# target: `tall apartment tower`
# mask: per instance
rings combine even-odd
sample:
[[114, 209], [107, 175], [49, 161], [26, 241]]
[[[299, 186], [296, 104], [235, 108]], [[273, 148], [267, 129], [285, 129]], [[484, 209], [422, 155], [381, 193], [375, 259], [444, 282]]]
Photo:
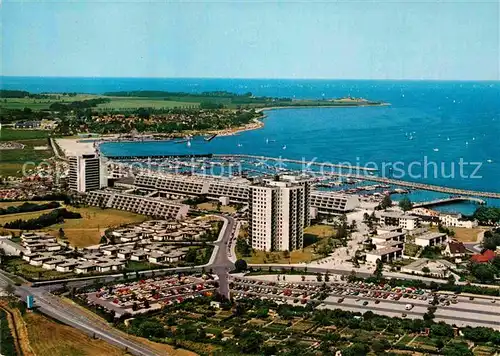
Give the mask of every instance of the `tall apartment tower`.
[[101, 163], [101, 158], [95, 154], [84, 154], [82, 155], [69, 157], [69, 176], [68, 178], [69, 188], [74, 191], [81, 192], [85, 192], [102, 188], [107, 185], [105, 172], [102, 170], [105, 168]]
[[274, 180], [265, 180], [250, 187], [249, 200], [249, 233], [252, 247], [257, 250], [274, 251], [294, 250], [303, 248], [303, 239], [304, 229], [309, 223], [309, 209], [310, 209], [308, 193], [309, 185], [301, 181], [289, 180], [285, 177], [281, 177]]

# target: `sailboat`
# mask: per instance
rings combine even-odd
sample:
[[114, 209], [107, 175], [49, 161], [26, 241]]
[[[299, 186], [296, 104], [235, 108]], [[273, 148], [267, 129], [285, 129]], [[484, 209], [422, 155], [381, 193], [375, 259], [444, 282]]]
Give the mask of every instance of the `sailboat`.
[[187, 147], [191, 147], [191, 142], [189, 139], [187, 142]]

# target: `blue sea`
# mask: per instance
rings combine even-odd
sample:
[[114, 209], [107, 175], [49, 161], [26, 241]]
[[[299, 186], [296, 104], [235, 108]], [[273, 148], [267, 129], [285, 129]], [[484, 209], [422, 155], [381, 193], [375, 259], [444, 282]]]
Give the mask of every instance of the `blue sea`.
[[[500, 82], [337, 80], [210, 79], [92, 78], [49, 78], [1, 77], [1, 88], [25, 90], [32, 92], [59, 92], [102, 93], [107, 91], [152, 90], [195, 92], [222, 90], [239, 93], [251, 92], [255, 95], [315, 99], [351, 96], [386, 102], [391, 105], [379, 107], [283, 109], [266, 111], [265, 125], [262, 129], [244, 132], [234, 136], [218, 137], [208, 143], [200, 139], [193, 141], [190, 147], [169, 142], [131, 143], [114, 143], [102, 145], [104, 154], [232, 153], [241, 153], [333, 162], [346, 162], [382, 169], [385, 163], [385, 175], [409, 180], [460, 188], [500, 192]], [[474, 210], [473, 204], [456, 204], [445, 209], [468, 213]], [[425, 200], [441, 194], [428, 192], [413, 192], [414, 200]], [[489, 204], [500, 205], [498, 201], [488, 200]]]

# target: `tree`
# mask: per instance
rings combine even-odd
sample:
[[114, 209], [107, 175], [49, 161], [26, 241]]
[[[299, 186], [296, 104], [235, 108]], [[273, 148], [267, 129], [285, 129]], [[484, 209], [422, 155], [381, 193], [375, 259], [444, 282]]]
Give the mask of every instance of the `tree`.
[[454, 278], [453, 274], [450, 274], [447, 279], [448, 280], [448, 284], [450, 285], [454, 285], [456, 281], [455, 276]]
[[379, 209], [384, 210], [390, 207], [392, 207], [393, 204], [390, 195], [385, 195], [381, 202], [380, 203], [378, 207]]
[[429, 308], [428, 306], [428, 311], [423, 315], [423, 319], [426, 321], [430, 321], [434, 319], [435, 315], [435, 311], [438, 309], [434, 306], [430, 306]]
[[443, 350], [443, 355], [446, 356], [473, 356], [473, 353], [466, 344], [458, 343], [449, 343]]
[[5, 258], [6, 254], [4, 249], [2, 248], [0, 248], [0, 266], [4, 267], [3, 266], [5, 262]]
[[370, 349], [369, 348], [366, 344], [358, 343], [354, 343], [348, 348], [343, 350], [342, 353], [343, 356], [363, 356], [367, 355]]
[[65, 237], [65, 233], [62, 227], [59, 229], [59, 230], [58, 234], [60, 239], [64, 239]]
[[248, 266], [246, 261], [242, 259], [240, 259], [235, 262], [235, 268], [237, 272], [243, 272], [247, 270]]
[[372, 349], [377, 353], [382, 353], [386, 350], [390, 349], [391, 346], [388, 340], [386, 339], [376, 339], [372, 344]]
[[472, 266], [472, 273], [478, 280], [482, 282], [486, 282], [493, 281], [495, 277], [496, 270], [494, 266], [489, 264], [476, 264]]
[[377, 259], [376, 263], [376, 267], [374, 272], [374, 276], [378, 279], [380, 280], [382, 278], [383, 274], [383, 262], [379, 259]]
[[405, 212], [410, 210], [413, 208], [413, 204], [408, 197], [405, 197], [399, 201], [399, 207]]
[[251, 247], [246, 240], [247, 239], [242, 238], [238, 238], [236, 244], [236, 251], [242, 255], [244, 257], [248, 257], [251, 255], [252, 249]]
[[429, 273], [430, 273], [430, 269], [426, 266], [422, 268], [422, 272], [426, 274]]
[[499, 222], [500, 222], [500, 208], [498, 207], [490, 207], [482, 206], [478, 208], [477, 208], [472, 217], [477, 220], [478, 220], [481, 225], [493, 225]]

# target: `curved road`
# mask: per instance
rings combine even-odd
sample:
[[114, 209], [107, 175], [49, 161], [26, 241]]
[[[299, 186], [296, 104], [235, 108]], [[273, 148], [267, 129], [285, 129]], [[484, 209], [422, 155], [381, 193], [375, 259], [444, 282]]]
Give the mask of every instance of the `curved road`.
[[[104, 281], [109, 281], [123, 277], [123, 273], [114, 275], [93, 277], [87, 278], [77, 278], [70, 280], [51, 281], [46, 283], [37, 283], [37, 287], [31, 287], [24, 285], [15, 287], [17, 295], [24, 301], [29, 294], [34, 296], [35, 304], [41, 312], [63, 323], [76, 328], [91, 336], [101, 339], [121, 348], [134, 355], [148, 356], [165, 355], [146, 345], [130, 340], [125, 333], [120, 332], [97, 318], [92, 318], [79, 308], [64, 302], [50, 293], [50, 287], [55, 288], [63, 282], [70, 286], [81, 286], [89, 283], [98, 278]], [[236, 223], [233, 217], [218, 215], [224, 222], [218, 240], [214, 242], [215, 247], [209, 263], [203, 266], [176, 268], [157, 270], [153, 272], [167, 271], [189, 271], [210, 268], [219, 276], [219, 289], [221, 294], [229, 297], [228, 272], [234, 268], [234, 264], [228, 259], [227, 248]], [[14, 285], [7, 274], [0, 270], [0, 288], [5, 286], [9, 283]], [[151, 275], [153, 271], [145, 271], [139, 274], [146, 276]], [[129, 273], [131, 277], [136, 273]]]

